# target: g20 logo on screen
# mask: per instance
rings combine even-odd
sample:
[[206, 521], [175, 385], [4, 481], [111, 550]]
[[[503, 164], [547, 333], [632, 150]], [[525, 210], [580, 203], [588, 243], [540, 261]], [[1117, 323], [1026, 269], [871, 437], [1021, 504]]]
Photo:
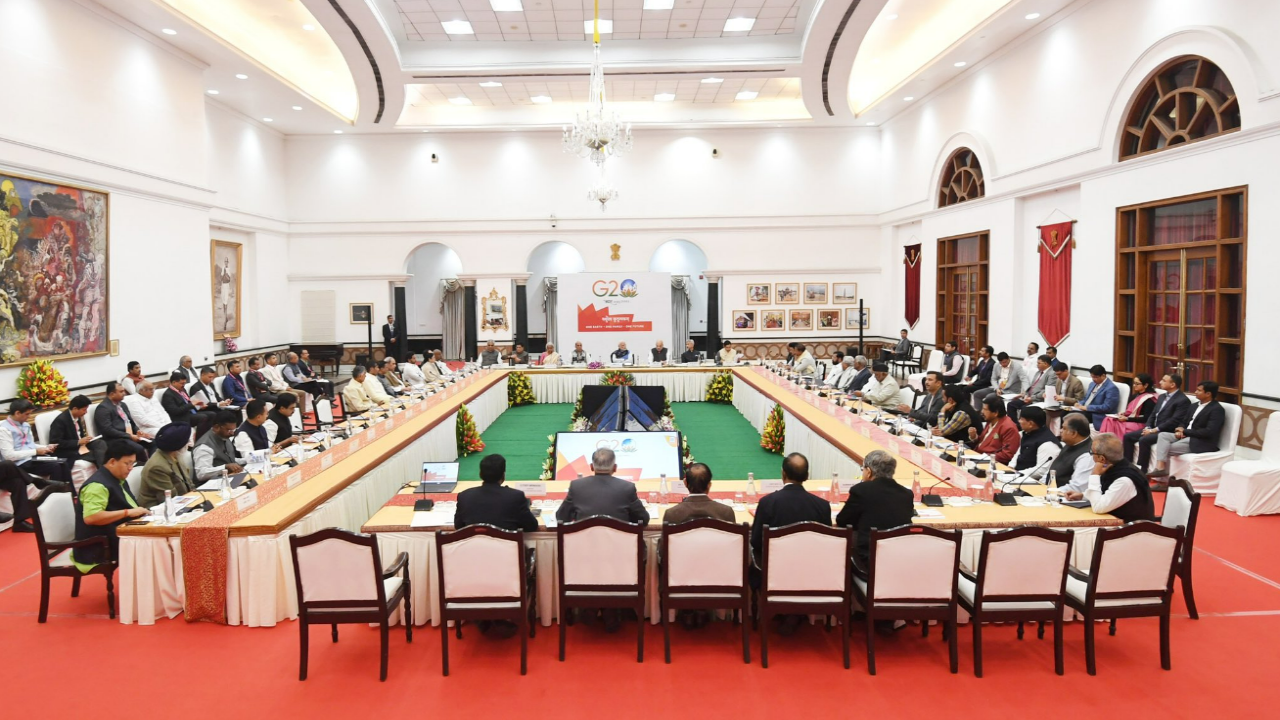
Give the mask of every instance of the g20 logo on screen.
[[593, 283], [592, 288], [593, 294], [598, 297], [614, 297], [633, 298], [638, 296], [638, 287], [636, 282], [631, 279], [625, 279], [620, 282], [613, 280], [599, 280]]

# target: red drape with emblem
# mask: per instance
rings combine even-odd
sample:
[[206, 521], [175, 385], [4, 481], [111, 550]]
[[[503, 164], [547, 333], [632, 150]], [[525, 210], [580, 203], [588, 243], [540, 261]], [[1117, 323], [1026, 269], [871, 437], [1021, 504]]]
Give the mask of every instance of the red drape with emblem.
[[922, 244], [904, 246], [905, 290], [905, 319], [909, 328], [913, 328], [918, 322], [920, 315], [920, 261]]
[[1070, 333], [1070, 310], [1072, 278], [1073, 221], [1041, 226], [1039, 243], [1040, 269], [1038, 323], [1039, 331], [1049, 345], [1059, 345]]

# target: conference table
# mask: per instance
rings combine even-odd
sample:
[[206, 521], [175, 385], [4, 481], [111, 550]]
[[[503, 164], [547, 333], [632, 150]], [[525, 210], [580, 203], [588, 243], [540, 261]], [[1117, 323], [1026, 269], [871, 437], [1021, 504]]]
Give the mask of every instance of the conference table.
[[[392, 412], [373, 415], [349, 429], [352, 434], [247, 490], [239, 489], [229, 501], [211, 498], [217, 507], [193, 520], [172, 525], [154, 523], [120, 526], [120, 622], [146, 624], [185, 613], [186, 620], [266, 627], [298, 615], [288, 537], [331, 527], [377, 534], [384, 559], [406, 549], [410, 554], [417, 622], [435, 621], [434, 531], [448, 526], [413, 521], [412, 490], [424, 461], [451, 461], [457, 458], [456, 434], [459, 410], [465, 405], [481, 433], [507, 409], [508, 376], [517, 371], [528, 377], [539, 402], [570, 402], [584, 385], [600, 383], [604, 370], [572, 368], [487, 368], [405, 403]], [[860, 476], [860, 462], [872, 450], [885, 449], [899, 458], [896, 480], [909, 488], [918, 481], [928, 494], [942, 495], [948, 503], [963, 503], [982, 483], [968, 463], [945, 462], [938, 450], [921, 449], [870, 413], [860, 413], [758, 366], [697, 366], [624, 368], [638, 385], [662, 385], [673, 400], [702, 400], [714, 374], [729, 372], [734, 386], [733, 405], [758, 429], [776, 405], [785, 418], [785, 452], [803, 452], [811, 459], [809, 489], [841, 498]], [[915, 522], [963, 530], [965, 562], [975, 563], [981, 530], [1030, 524], [1073, 529], [1076, 535], [1072, 563], [1087, 568], [1096, 528], [1122, 524], [1112, 516], [1032, 502], [1031, 506], [1001, 507], [989, 503], [924, 509]], [[526, 539], [538, 556], [541, 621], [547, 625], [554, 617], [554, 534], [544, 526]], [[545, 518], [554, 519], [554, 508], [567, 490], [567, 481], [524, 486]], [[712, 495], [732, 501], [747, 489], [745, 479], [716, 480]], [[664, 504], [655, 496], [645, 539], [654, 554]], [[750, 522], [752, 503], [745, 497], [736, 506], [740, 522]], [[756, 478], [760, 496], [777, 487], [780, 479]], [[637, 489], [645, 502], [658, 488], [642, 481]], [[650, 598], [656, 598], [656, 562], [650, 562]]]

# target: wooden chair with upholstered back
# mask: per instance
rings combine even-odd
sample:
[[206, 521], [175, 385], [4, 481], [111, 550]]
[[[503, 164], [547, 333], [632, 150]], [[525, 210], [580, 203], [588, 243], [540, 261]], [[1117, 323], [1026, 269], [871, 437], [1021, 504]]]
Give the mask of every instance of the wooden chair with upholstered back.
[[746, 622], [750, 600], [748, 573], [750, 558], [750, 529], [748, 525], [732, 523], [711, 518], [695, 518], [679, 524], [664, 525], [659, 542], [659, 585], [661, 620], [663, 629], [665, 662], [670, 663], [670, 615], [672, 611], [728, 609], [735, 611], [737, 622], [741, 625], [743, 658], [745, 663], [750, 663], [749, 629]]
[[839, 619], [842, 638], [844, 668], [849, 669], [849, 631], [852, 601], [852, 557], [854, 538], [854, 528], [835, 528], [813, 522], [801, 522], [777, 528], [765, 526], [763, 530], [763, 561], [761, 567], [761, 587], [757, 595], [760, 621], [762, 667], [768, 668], [768, 624], [773, 617], [779, 615], [813, 614], [833, 616]]
[[[60, 492], [47, 495], [31, 518], [35, 531], [41, 570], [41, 594], [38, 622], [43, 623], [47, 620], [51, 579], [55, 577], [68, 577], [72, 579], [71, 597], [78, 597], [82, 577], [87, 574], [103, 576], [106, 582], [108, 611], [110, 619], [115, 619], [114, 575], [118, 561], [112, 556], [109, 538], [98, 536], [82, 540], [75, 540], [75, 513], [80, 511], [80, 506], [71, 493]], [[102, 546], [105, 554], [102, 560], [87, 573], [83, 573], [72, 563], [72, 550], [85, 547]]]
[[644, 616], [646, 551], [643, 539], [643, 526], [604, 516], [594, 516], [570, 523], [557, 525], [556, 535], [559, 564], [559, 660], [565, 660], [567, 616], [570, 611], [579, 608], [613, 608], [633, 610], [637, 616], [637, 662], [643, 662], [644, 638]]

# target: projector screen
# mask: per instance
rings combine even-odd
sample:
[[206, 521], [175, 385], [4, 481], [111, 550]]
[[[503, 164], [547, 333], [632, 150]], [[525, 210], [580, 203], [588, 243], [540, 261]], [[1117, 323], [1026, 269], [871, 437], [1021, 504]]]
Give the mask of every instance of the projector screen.
[[[671, 317], [671, 273], [644, 273], [577, 273], [560, 275], [558, 282], [558, 343], [561, 356], [567, 364], [575, 342], [582, 342], [585, 350], [597, 361], [606, 363], [620, 342], [626, 342], [630, 351], [637, 353], [636, 364], [648, 365], [650, 356], [649, 351], [660, 338], [669, 348], [672, 344]], [[677, 358], [683, 348], [669, 350]]]
[[599, 448], [606, 447], [614, 450], [618, 467], [615, 476], [634, 482], [641, 480], [658, 480], [663, 473], [670, 480], [681, 479], [680, 433], [675, 431], [651, 431], [647, 432], [559, 432], [556, 438], [556, 459], [554, 480], [574, 480], [580, 475], [589, 476], [594, 473], [590, 466], [591, 455]]

